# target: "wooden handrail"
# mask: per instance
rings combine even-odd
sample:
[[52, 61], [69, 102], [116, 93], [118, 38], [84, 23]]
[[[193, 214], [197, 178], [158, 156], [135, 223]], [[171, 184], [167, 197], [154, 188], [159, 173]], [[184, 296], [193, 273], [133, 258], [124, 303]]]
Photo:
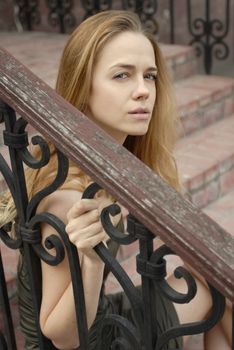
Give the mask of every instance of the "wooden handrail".
[[67, 156], [74, 161], [97, 182], [104, 187], [112, 194], [136, 217], [149, 229], [156, 235], [160, 236], [162, 240], [188, 263], [196, 269], [215, 287], [234, 303], [234, 238], [200, 210], [193, 205], [172, 189], [137, 158], [116, 142], [75, 108], [68, 103], [44, 82], [37, 77], [4, 49], [0, 49], [0, 98], [7, 103], [14, 109], [44, 136], [49, 139]]

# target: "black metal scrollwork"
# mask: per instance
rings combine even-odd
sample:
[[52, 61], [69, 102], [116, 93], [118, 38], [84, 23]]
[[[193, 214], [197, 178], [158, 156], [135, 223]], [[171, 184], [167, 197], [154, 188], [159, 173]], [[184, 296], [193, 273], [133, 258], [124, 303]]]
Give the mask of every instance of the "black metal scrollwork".
[[[0, 122], [5, 122], [4, 143], [9, 149], [11, 168], [0, 154], [0, 170], [8, 186], [17, 210], [17, 217], [14, 227], [15, 236], [10, 235], [11, 225], [6, 225], [0, 229], [0, 237], [5, 244], [14, 249], [22, 247], [27, 264], [34, 308], [40, 349], [54, 349], [53, 345], [42, 335], [39, 323], [39, 314], [41, 298], [40, 259], [52, 266], [58, 265], [64, 258], [66, 253], [69, 263], [74, 294], [77, 322], [81, 349], [89, 350], [89, 343], [84, 293], [83, 288], [81, 270], [77, 248], [71, 244], [65, 230], [65, 224], [57, 217], [50, 213], [36, 213], [37, 208], [41, 200], [59, 188], [65, 182], [68, 172], [68, 160], [60, 151], [56, 152], [58, 166], [57, 171], [50, 185], [36, 193], [32, 198], [28, 199], [23, 163], [36, 170], [47, 165], [50, 160], [50, 148], [41, 136], [33, 137], [32, 142], [40, 147], [41, 158], [36, 160], [27, 147], [28, 143], [27, 133], [25, 129], [27, 124], [21, 117], [17, 119], [14, 110], [0, 101]], [[206, 320], [188, 324], [183, 324], [172, 328], [159, 335], [157, 329], [157, 310], [155, 297], [159, 294], [176, 303], [188, 303], [196, 296], [197, 288], [193, 276], [184, 267], [178, 267], [174, 272], [175, 278], [183, 278], [187, 285], [187, 293], [180, 293], [172, 288], [167, 281], [166, 262], [166, 256], [174, 253], [171, 249], [164, 245], [154, 250], [153, 245], [154, 235], [130, 213], [127, 219], [127, 232], [121, 232], [112, 224], [111, 217], [120, 213], [121, 209], [117, 203], [113, 203], [102, 210], [100, 217], [103, 227], [111, 239], [119, 244], [126, 245], [138, 240], [139, 244], [139, 253], [136, 258], [137, 270], [141, 277], [142, 282], [140, 287], [135, 287], [132, 281], [120, 264], [103, 243], [98, 244], [94, 249], [120, 284], [129, 300], [134, 316], [134, 324], [122, 316], [114, 314], [109, 314], [104, 317], [98, 328], [97, 349], [119, 349], [130, 350], [134, 349], [161, 350], [172, 339], [185, 335], [201, 333], [210, 329], [220, 320], [224, 312], [225, 304], [225, 298], [216, 290], [209, 285], [213, 304], [211, 312]], [[12, 322], [0, 254], [0, 296], [4, 303], [5, 324], [7, 329], [7, 338], [0, 331], [0, 346], [5, 349], [12, 344], [11, 348], [16, 349]], [[98, 184], [92, 183], [84, 192], [82, 198], [93, 198], [101, 188]], [[56, 234], [51, 234], [42, 245], [41, 224], [46, 224], [52, 228]], [[115, 329], [115, 338], [106, 336]]]
[[84, 19], [88, 18], [88, 17], [93, 15], [99, 12], [109, 10], [112, 8], [112, 0], [81, 0], [81, 3], [83, 7], [86, 12], [85, 13]]
[[[155, 333], [154, 326], [156, 323], [156, 316], [153, 311], [154, 305], [154, 296], [150, 293], [159, 293], [174, 302], [183, 304], [188, 303], [196, 296], [197, 288], [194, 278], [188, 270], [181, 266], [176, 268], [174, 274], [176, 278], [184, 278], [188, 288], [187, 293], [183, 294], [171, 288], [166, 279], [166, 261], [164, 257], [169, 254], [175, 254], [170, 248], [164, 245], [152, 252], [152, 234], [141, 224], [130, 215], [130, 223], [128, 226], [128, 231], [135, 231], [137, 238], [138, 236], [140, 247], [140, 254], [137, 255], [137, 271], [142, 277], [142, 283], [143, 299], [144, 305], [150, 299], [149, 303], [151, 310], [147, 306], [144, 308], [145, 312], [145, 320], [148, 315], [148, 332], [151, 324], [151, 337], [156, 347], [152, 347], [157, 350], [161, 350], [171, 339], [187, 335], [202, 333], [210, 329], [222, 318], [225, 307], [225, 297], [214, 288], [208, 284], [211, 292], [212, 302], [212, 310], [208, 318], [203, 321], [180, 325], [167, 330], [159, 336]], [[150, 284], [153, 280], [154, 285]]]
[[[115, 314], [113, 314], [105, 317], [99, 326], [98, 333], [98, 339], [97, 350], [101, 350], [105, 348], [108, 349], [113, 349], [119, 350], [117, 349], [130, 350], [142, 350], [141, 342], [139, 334], [136, 327], [133, 324], [123, 317]], [[115, 327], [121, 332], [122, 332], [122, 336], [118, 336], [111, 342], [106, 335], [108, 335], [108, 329]]]
[[18, 18], [24, 29], [28, 30], [32, 30], [33, 29], [33, 25], [38, 25], [41, 21], [41, 17], [38, 6], [40, 1], [36, 0], [15, 0], [15, 1], [18, 6]]
[[155, 280], [155, 285], [159, 291], [172, 301], [177, 303], [181, 303], [181, 304], [190, 302], [196, 295], [197, 289], [195, 281], [191, 274], [183, 267], [178, 267], [174, 272], [175, 278], [184, 278], [187, 284], [188, 290], [186, 294], [176, 292], [176, 291], [171, 288], [165, 279], [166, 275], [166, 261], [163, 257], [170, 254], [176, 254], [168, 247], [164, 245], [152, 253], [150, 260], [150, 264], [151, 270], [156, 269], [150, 277]]
[[158, 23], [155, 17], [158, 8], [158, 4], [157, 0], [145, 0], [147, 1], [139, 0], [122, 0], [122, 3], [123, 9], [127, 10], [131, 10], [137, 13], [139, 16], [142, 22], [149, 31], [154, 34], [157, 34], [159, 28]]
[[[19, 156], [25, 164], [29, 167], [34, 169], [38, 169], [48, 164], [50, 157], [50, 152], [49, 148], [47, 144], [41, 136], [33, 136], [31, 140], [32, 145], [37, 145], [40, 147], [41, 153], [41, 159], [35, 159], [30, 153], [26, 147], [22, 148], [21, 146], [19, 149]], [[18, 134], [22, 134], [26, 139], [25, 140], [25, 146], [27, 146], [28, 142], [27, 137], [28, 137], [26, 132], [25, 131], [27, 124], [25, 120], [21, 118], [19, 118], [16, 122], [14, 128], [14, 133]]]
[[[51, 265], [57, 265], [63, 260], [65, 255], [64, 246], [65, 246], [71, 267], [71, 271], [74, 290], [79, 297], [79, 306], [76, 300], [77, 319], [79, 326], [79, 330], [84, 331], [80, 337], [80, 344], [86, 348], [88, 339], [87, 334], [87, 327], [82, 281], [78, 256], [77, 251], [70, 243], [66, 234], [64, 225], [59, 219], [48, 213], [36, 214], [37, 207], [41, 200], [53, 192], [61, 186], [67, 177], [68, 169], [68, 160], [61, 152], [57, 151], [58, 169], [54, 179], [51, 184], [34, 195], [29, 202], [27, 192], [23, 163], [34, 169], [39, 169], [48, 164], [50, 157], [50, 151], [44, 139], [38, 135], [32, 139], [32, 143], [40, 147], [41, 155], [41, 159], [35, 159], [27, 148], [28, 144], [27, 132], [25, 130], [27, 123], [21, 118], [17, 119], [14, 111], [7, 105], [2, 102], [0, 104], [1, 122], [5, 122], [4, 139], [4, 143], [9, 149], [11, 169], [7, 164], [4, 158], [0, 155], [0, 170], [3, 176], [6, 181], [17, 210], [17, 218], [14, 227], [14, 235], [8, 233], [11, 229], [11, 225], [6, 225], [0, 228], [0, 239], [11, 248], [15, 249], [22, 247], [24, 251], [24, 256], [27, 264], [32, 295], [32, 299], [35, 311], [35, 320], [37, 325], [39, 349], [54, 348], [42, 334], [40, 330], [39, 321], [39, 313], [41, 296], [40, 267], [40, 259]], [[40, 227], [40, 223], [46, 223], [54, 228], [58, 234], [49, 236], [45, 242], [45, 247], [42, 245]], [[13, 327], [9, 322], [5, 322], [8, 332], [7, 343], [15, 342]], [[7, 319], [11, 320], [10, 309], [5, 308], [4, 313]], [[49, 254], [48, 251], [53, 248], [56, 254]], [[5, 285], [1, 280], [1, 289]], [[80, 306], [81, 303], [83, 306], [83, 313]], [[8, 303], [4, 298], [4, 305]]]
[[191, 0], [187, 0], [187, 5], [188, 23], [189, 31], [193, 38], [190, 44], [195, 45], [199, 57], [203, 52], [204, 56], [204, 65], [206, 73], [209, 74], [211, 73], [213, 60], [213, 54], [216, 59], [223, 60], [227, 58], [229, 54], [229, 48], [224, 40], [227, 35], [229, 30], [230, 18], [230, 0], [225, 0], [225, 12], [224, 10], [225, 17], [223, 22], [219, 19], [211, 19], [210, 0], [206, 0], [205, 5], [205, 18], [197, 18], [192, 21], [191, 6]]
[[[172, 250], [167, 246], [163, 245], [152, 254], [150, 260], [151, 265], [150, 266], [152, 272], [155, 268], [156, 273], [153, 272], [151, 278], [155, 280], [155, 288], [167, 298], [176, 303], [182, 303], [180, 304], [188, 303], [196, 296], [197, 288], [196, 283], [190, 272], [182, 267], [178, 267], [174, 272], [175, 278], [184, 278], [188, 288], [187, 294], [180, 293], [170, 287], [165, 279], [166, 275], [164, 272], [166, 267], [166, 262], [164, 257], [169, 254], [174, 254]], [[186, 324], [181, 325], [168, 330], [160, 336], [157, 342], [156, 350], [162, 349], [165, 344], [167, 344], [170, 339], [185, 335], [202, 333], [210, 329], [222, 318], [225, 307], [225, 300], [224, 296], [208, 284], [210, 289], [213, 304], [211, 313], [207, 319], [203, 321]]]
[[76, 19], [72, 11], [74, 4], [73, 0], [47, 0], [47, 4], [49, 9], [48, 19], [50, 24], [55, 27], [59, 27], [60, 33], [65, 33], [70, 29], [74, 27], [76, 23]]
[[[94, 249], [101, 258], [105, 263], [107, 267], [113, 274], [116, 278], [122, 287], [126, 294], [132, 307], [137, 323], [136, 327], [141, 335], [142, 331], [143, 322], [142, 315], [142, 303], [140, 295], [139, 290], [136, 289], [131, 280], [119, 263], [110, 253], [103, 243], [99, 243]], [[119, 214], [120, 210], [117, 205], [112, 205], [108, 207], [103, 209], [101, 215], [101, 219], [103, 227], [111, 239], [115, 241], [120, 244], [124, 241], [123, 234], [125, 237], [125, 244], [129, 240], [128, 236], [117, 230], [113, 225], [110, 220], [109, 215], [114, 215]], [[95, 184], [90, 185], [83, 194], [82, 198], [93, 198], [98, 191], [100, 190], [100, 186], [94, 183]], [[119, 323], [123, 331], [124, 327], [124, 323], [121, 322], [121, 318], [119, 318]], [[111, 325], [111, 320], [112, 319], [108, 318], [108, 324]], [[129, 239], [133, 241], [137, 239], [132, 237]], [[112, 325], [116, 324], [116, 320], [115, 318]], [[102, 339], [101, 343], [104, 344], [103, 339]], [[135, 342], [138, 342], [138, 339], [135, 339]], [[99, 334], [103, 334], [101, 330]], [[132, 326], [132, 330], [135, 326]], [[125, 331], [128, 333], [128, 330]]]
[[[186, 294], [180, 293], [170, 287], [166, 279], [166, 261], [163, 256], [170, 254], [174, 254], [169, 248], [164, 245], [153, 252], [153, 239], [156, 237], [131, 215], [128, 216], [128, 221], [127, 234], [119, 232], [111, 223], [110, 216], [119, 213], [118, 204], [114, 204], [102, 210], [101, 219], [104, 228], [112, 240], [116, 241], [120, 244], [128, 244], [138, 239], [139, 243], [140, 252], [137, 258], [137, 271], [142, 275], [142, 299], [139, 299], [138, 292], [134, 287], [119, 264], [109, 253], [103, 244], [96, 245], [95, 250], [115, 276], [125, 292], [127, 294], [135, 312], [138, 330], [144, 340], [141, 345], [148, 349], [153, 349], [156, 345], [158, 350], [168, 343], [170, 339], [189, 334], [194, 334], [203, 332], [210, 328], [222, 317], [225, 303], [224, 297], [217, 292], [211, 289], [211, 293], [213, 298], [213, 311], [209, 318], [205, 321], [185, 325], [181, 325], [175, 328], [167, 330], [165, 333], [158, 336], [156, 328], [156, 306], [154, 305], [155, 293], [160, 293], [174, 302], [179, 303], [189, 303], [195, 296], [197, 291], [195, 281], [191, 274], [183, 267], [178, 267], [174, 273], [176, 278], [184, 278], [187, 284], [188, 290]], [[119, 319], [119, 323], [116, 324], [116, 319], [108, 316], [104, 319], [106, 327], [100, 329], [100, 341], [102, 345], [107, 341], [104, 329], [107, 327], [120, 327], [123, 333], [126, 328], [126, 320]], [[123, 349], [132, 349], [130, 339], [134, 337], [137, 349], [140, 341], [134, 335], [135, 325], [132, 325], [133, 333], [126, 336], [124, 341], [121, 337], [115, 344], [121, 344]], [[83, 198], [92, 198], [101, 187], [96, 184], [92, 184], [84, 193]], [[136, 309], [136, 301], [139, 305]], [[129, 323], [127, 328], [130, 329]], [[127, 340], [129, 335], [129, 341]]]

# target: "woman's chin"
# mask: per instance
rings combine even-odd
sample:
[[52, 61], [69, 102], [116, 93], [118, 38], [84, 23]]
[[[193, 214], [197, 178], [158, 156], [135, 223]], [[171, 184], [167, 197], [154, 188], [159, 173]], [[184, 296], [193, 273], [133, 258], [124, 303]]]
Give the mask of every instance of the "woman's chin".
[[132, 132], [128, 134], [131, 136], [143, 136], [147, 133], [148, 129], [148, 128], [143, 129], [143, 128], [140, 130], [130, 131]]

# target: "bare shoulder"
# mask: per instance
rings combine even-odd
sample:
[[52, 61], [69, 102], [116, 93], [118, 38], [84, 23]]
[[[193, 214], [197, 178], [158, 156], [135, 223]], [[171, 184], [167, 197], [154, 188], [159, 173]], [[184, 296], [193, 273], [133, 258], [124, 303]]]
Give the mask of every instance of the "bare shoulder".
[[82, 195], [82, 193], [78, 191], [74, 190], [57, 190], [43, 199], [39, 205], [37, 209], [37, 213], [48, 212], [53, 214], [57, 216], [61, 219], [66, 221], [66, 217], [67, 213], [73, 205], [81, 199]]

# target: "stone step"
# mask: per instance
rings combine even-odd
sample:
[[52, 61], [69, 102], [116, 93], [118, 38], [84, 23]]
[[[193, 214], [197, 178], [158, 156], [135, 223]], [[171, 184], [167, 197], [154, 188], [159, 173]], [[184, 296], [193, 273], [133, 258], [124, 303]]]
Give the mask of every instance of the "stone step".
[[228, 193], [209, 205], [205, 208], [204, 207], [204, 212], [213, 219], [219, 223], [223, 228], [234, 236], [234, 186]]
[[196, 205], [202, 208], [227, 193], [234, 185], [234, 140], [233, 136], [234, 132], [234, 113], [230, 116], [212, 125], [180, 140], [177, 145], [176, 156], [179, 172], [181, 175], [184, 187], [188, 194], [191, 201]]
[[193, 76], [175, 83], [174, 85], [177, 101], [181, 123], [179, 130], [179, 136], [183, 137], [203, 128], [217, 121], [234, 113], [234, 79], [232, 78], [218, 76], [194, 75]]
[[[25, 32], [21, 33], [13, 32], [0, 32], [0, 40], [1, 46], [7, 49], [12, 54], [41, 78], [54, 88], [59, 61], [64, 45], [68, 38], [68, 35], [54, 33], [32, 32]], [[178, 80], [183, 79], [196, 73], [197, 71], [197, 62], [194, 48], [190, 46], [160, 44], [164, 56], [165, 56], [170, 73], [173, 80]]]
[[164, 56], [166, 59], [168, 70], [169, 68], [170, 75], [173, 81], [178, 81], [184, 79], [193, 75], [197, 73], [198, 69], [197, 59], [194, 48], [190, 46], [160, 44], [160, 47]]

